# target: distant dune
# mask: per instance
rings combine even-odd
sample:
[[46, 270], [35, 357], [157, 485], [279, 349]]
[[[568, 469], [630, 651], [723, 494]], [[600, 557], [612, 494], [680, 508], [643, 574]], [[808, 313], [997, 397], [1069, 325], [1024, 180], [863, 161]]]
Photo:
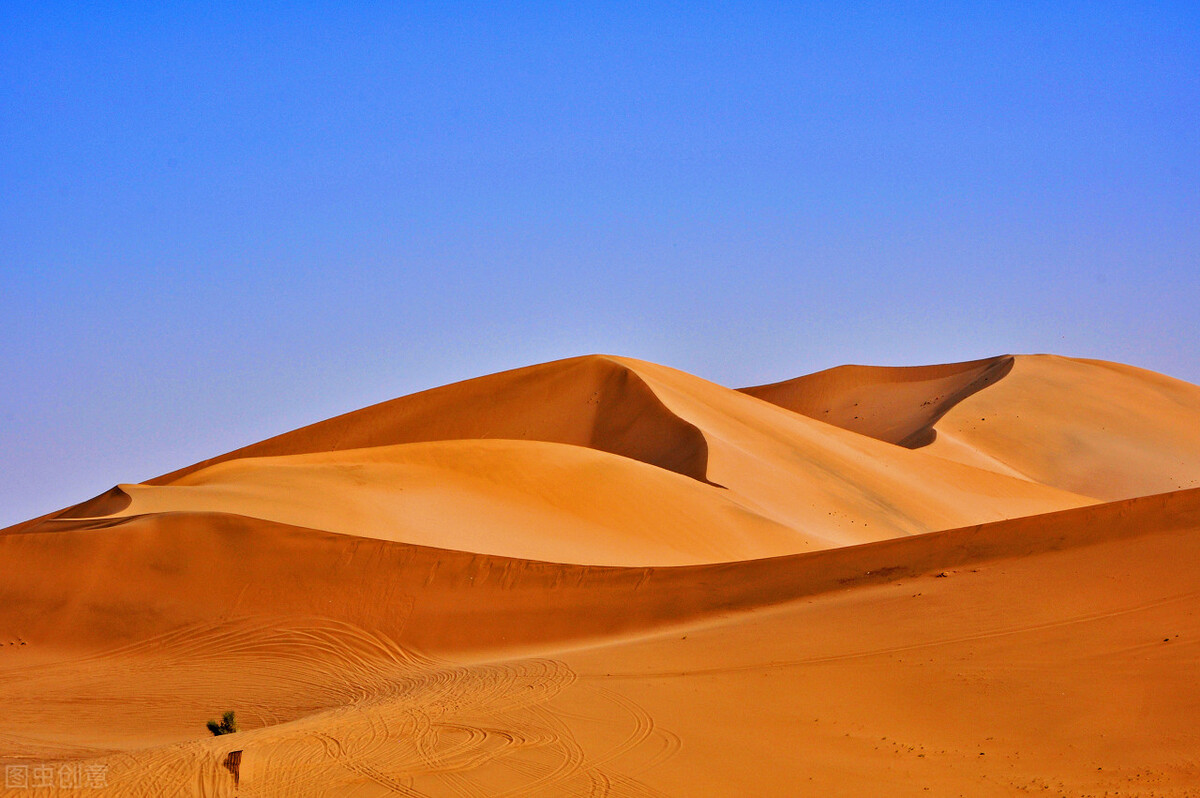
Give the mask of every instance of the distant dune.
[[866, 435], [952, 460], [1103, 500], [1126, 498], [1200, 485], [1200, 387], [1138, 368], [1100, 361], [1039, 355], [996, 358], [942, 366], [900, 368], [845, 366], [777, 384], [748, 388], [742, 391], [794, 411]]
[[[278, 436], [140, 484], [124, 484], [56, 514], [0, 531], [0, 706], [0, 763], [16, 774], [89, 772], [113, 795], [648, 796], [1197, 795], [1200, 783], [1192, 730], [1200, 701], [1194, 670], [1200, 634], [1200, 388], [1128, 366], [1048, 356], [1015, 356], [917, 368], [847, 366], [741, 392], [641, 360], [593, 355], [511, 371], [403, 397]], [[234, 709], [243, 731], [212, 738], [204, 722]], [[9, 781], [2, 795], [78, 794], [68, 783], [34, 792]]]

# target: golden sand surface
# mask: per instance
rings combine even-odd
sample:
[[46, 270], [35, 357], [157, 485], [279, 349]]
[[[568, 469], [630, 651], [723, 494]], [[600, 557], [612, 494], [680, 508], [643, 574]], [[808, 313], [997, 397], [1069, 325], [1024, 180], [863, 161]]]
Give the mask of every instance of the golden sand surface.
[[[510, 371], [407, 396], [327, 420], [0, 531], [0, 741], [1, 795], [242, 796], [1200, 796], [1200, 387], [1132, 367], [1052, 356], [1014, 356], [919, 368], [849, 366], [738, 391], [666, 367], [622, 357], [588, 356]], [[235, 710], [241, 731], [214, 738], [204, 722]]]

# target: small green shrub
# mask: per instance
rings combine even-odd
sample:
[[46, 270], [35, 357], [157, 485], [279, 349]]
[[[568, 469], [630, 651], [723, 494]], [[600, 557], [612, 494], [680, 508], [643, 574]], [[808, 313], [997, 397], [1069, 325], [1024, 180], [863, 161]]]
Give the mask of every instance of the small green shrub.
[[233, 733], [238, 731], [235, 715], [234, 711], [228, 711], [223, 714], [221, 721], [209, 720], [207, 723], [208, 730], [215, 736]]

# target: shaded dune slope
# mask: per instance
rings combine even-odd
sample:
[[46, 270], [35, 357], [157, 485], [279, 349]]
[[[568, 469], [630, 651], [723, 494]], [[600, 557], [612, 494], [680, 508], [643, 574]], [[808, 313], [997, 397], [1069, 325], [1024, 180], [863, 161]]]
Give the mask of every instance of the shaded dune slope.
[[916, 449], [931, 442], [936, 435], [933, 425], [959, 401], [1004, 377], [1011, 371], [1015, 359], [1010, 355], [967, 362], [917, 367], [841, 366], [778, 383], [739, 389], [744, 393], [816, 419], [887, 442]]
[[[1050, 795], [1191, 798], [1200, 782], [1194, 728], [1200, 693], [1194, 670], [1200, 637], [1199, 528], [1196, 517], [1175, 516], [1167, 503], [1160, 518], [1149, 504], [1124, 506], [1125, 517], [1086, 510], [1000, 524], [1011, 537], [986, 557], [915, 576], [902, 569], [875, 583], [804, 598], [648, 637], [563, 653], [560, 658], [577, 675], [581, 688], [604, 688], [618, 694], [658, 728], [679, 734], [681, 741], [663, 763], [647, 773], [631, 755], [625, 769], [664, 794], [695, 796], [759, 795], [920, 796]], [[578, 690], [561, 697], [564, 712], [594, 711], [601, 704]], [[1021, 548], [1017, 541], [1061, 534], [1053, 549]], [[986, 528], [963, 546], [1000, 544]]]

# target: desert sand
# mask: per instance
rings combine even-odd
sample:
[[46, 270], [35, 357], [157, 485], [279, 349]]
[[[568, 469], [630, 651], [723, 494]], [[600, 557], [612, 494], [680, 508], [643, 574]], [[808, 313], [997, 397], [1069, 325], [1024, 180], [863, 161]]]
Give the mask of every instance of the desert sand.
[[[1200, 679], [1200, 387], [1125, 365], [1050, 356], [1011, 356], [920, 368], [850, 366], [738, 391], [662, 366], [621, 357], [589, 356], [510, 371], [407, 396], [302, 428], [139, 484], [122, 484], [65, 510], [0, 531], [0, 759], [7, 795], [252, 796], [1002, 796], [1006, 795], [1185, 796], [1200, 794]], [[241, 731], [214, 738], [204, 722], [235, 710]]]

